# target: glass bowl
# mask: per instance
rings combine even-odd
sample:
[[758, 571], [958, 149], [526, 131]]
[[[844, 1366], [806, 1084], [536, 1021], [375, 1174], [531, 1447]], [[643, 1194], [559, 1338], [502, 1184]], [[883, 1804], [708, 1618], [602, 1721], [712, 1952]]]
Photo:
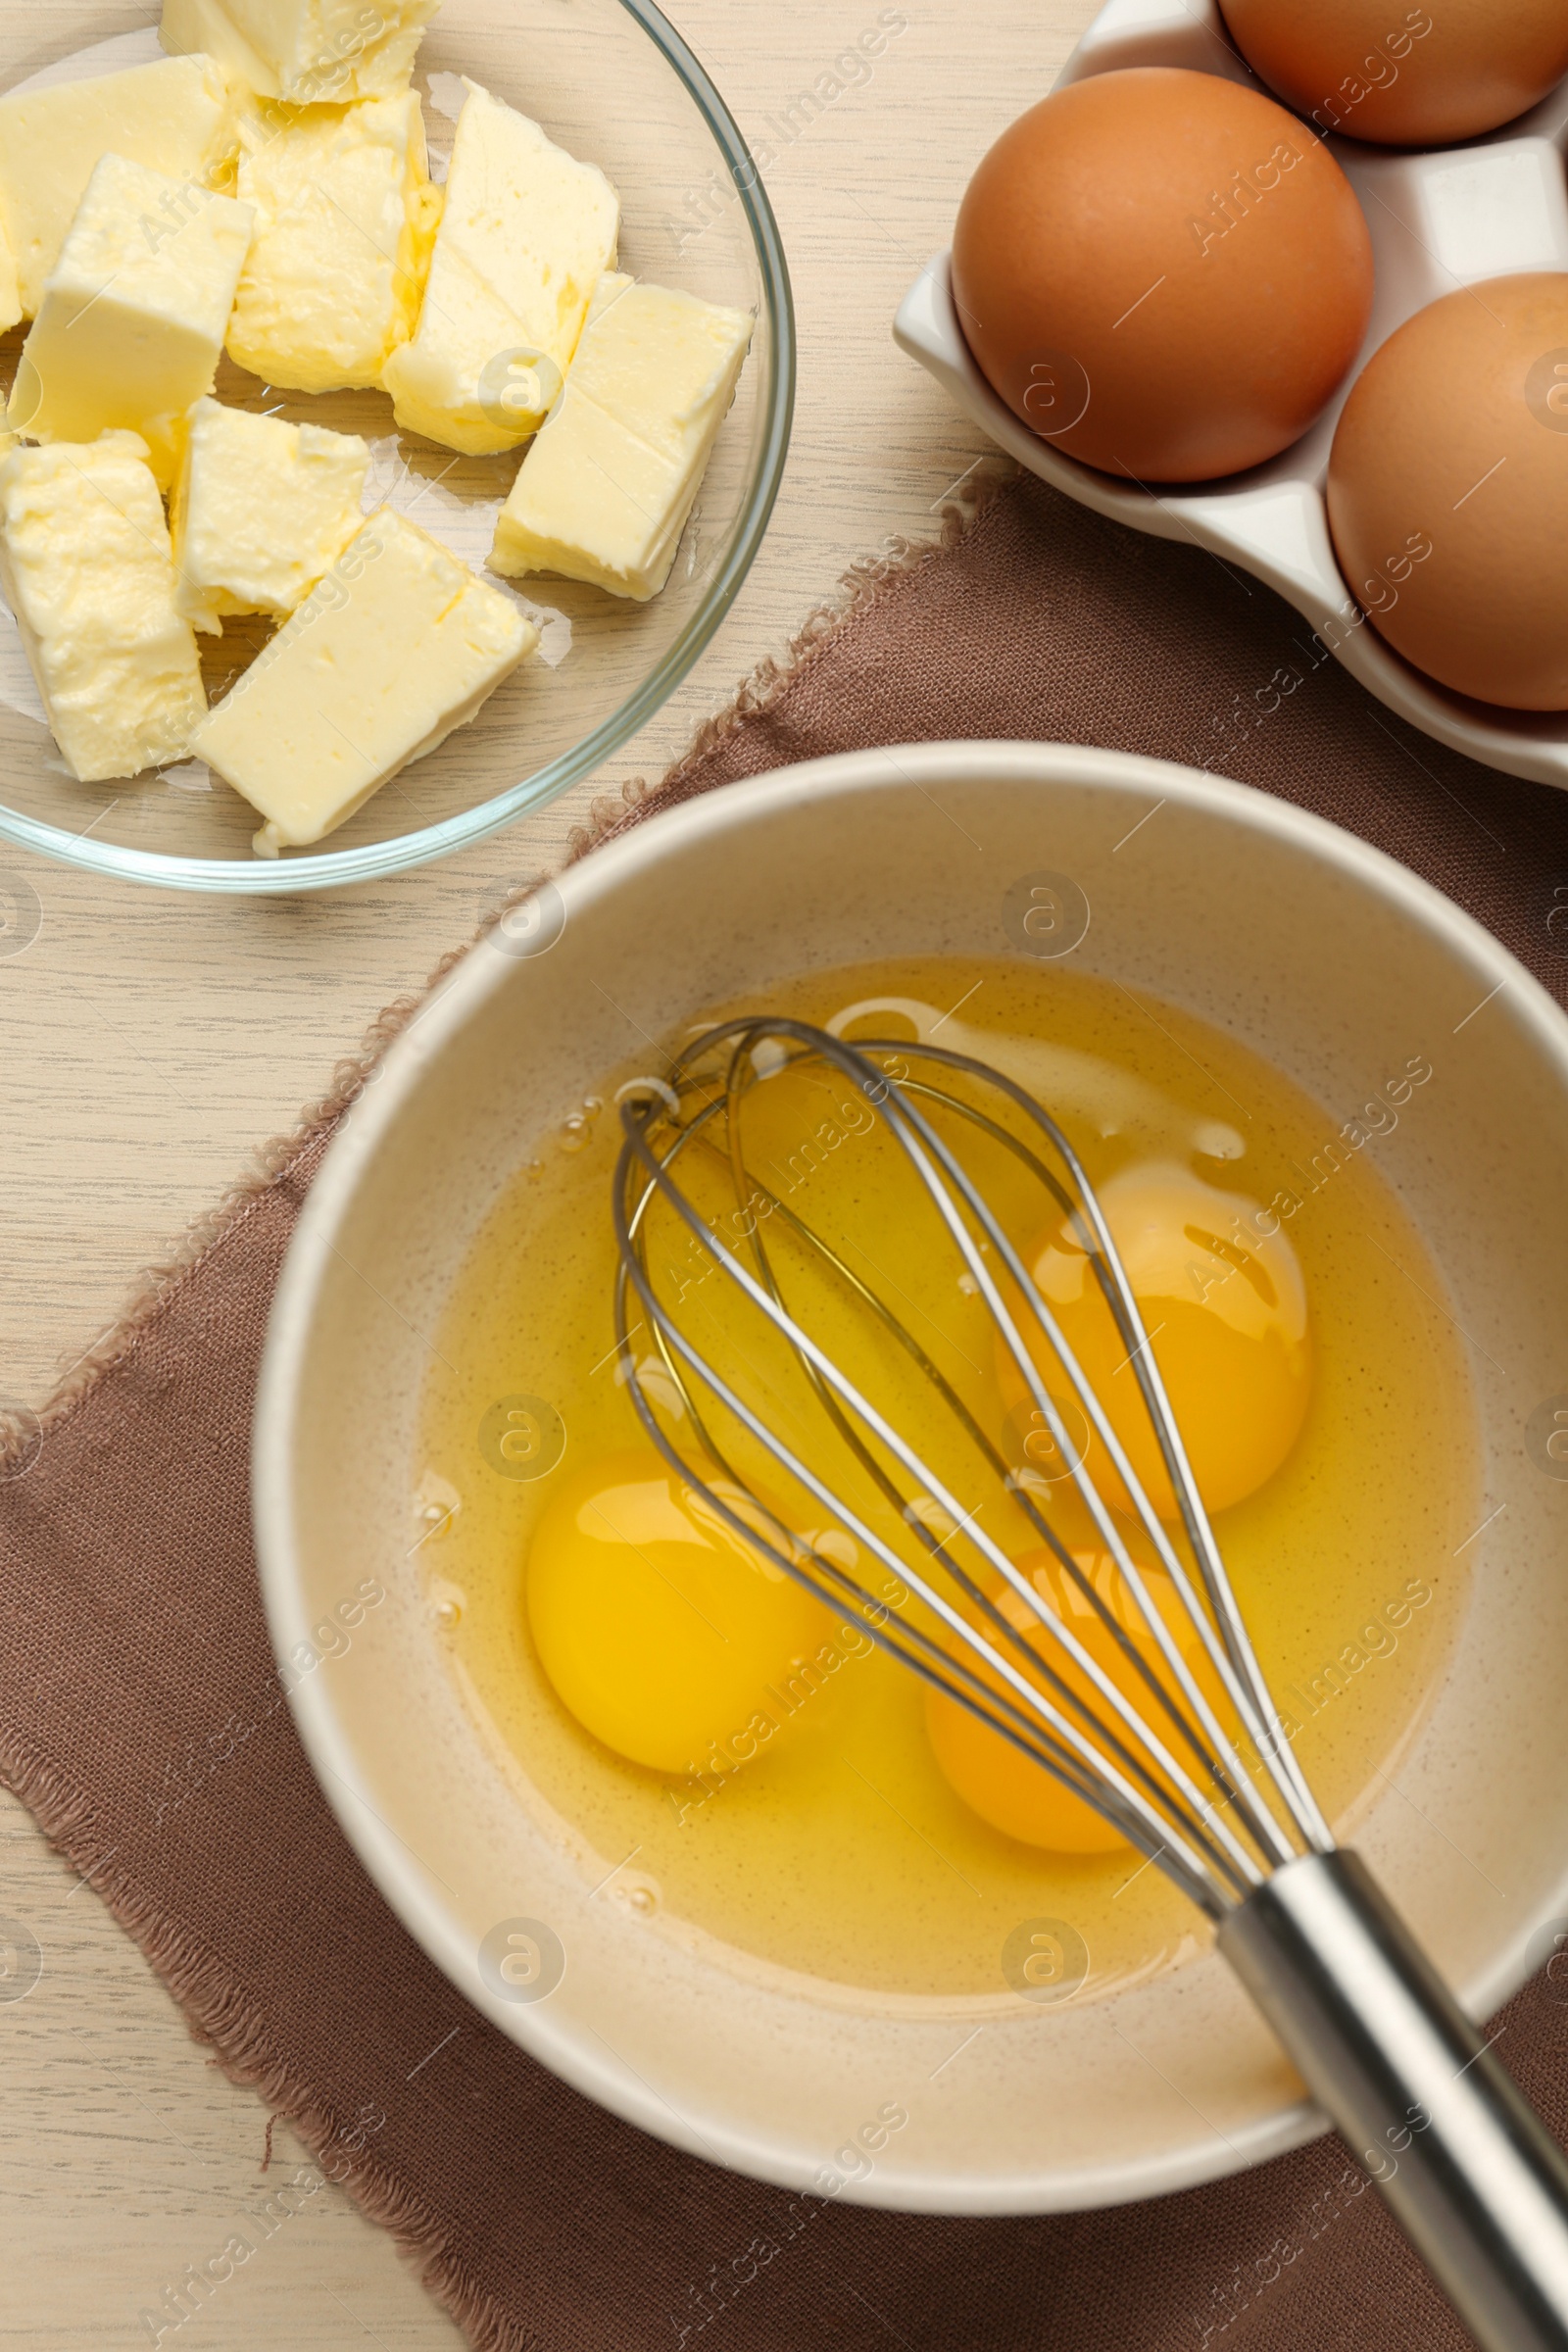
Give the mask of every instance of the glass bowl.
[[[761, 541], [783, 473], [793, 404], [796, 342], [788, 272], [774, 217], [741, 133], [706, 71], [651, 0], [445, 0], [416, 61], [435, 175], [443, 177], [465, 74], [532, 117], [572, 153], [603, 167], [622, 198], [621, 269], [758, 315], [751, 350], [664, 591], [645, 606], [547, 574], [496, 585], [516, 595], [542, 625], [541, 651], [499, 688], [474, 722], [386, 785], [319, 850], [263, 860], [250, 850], [257, 813], [205, 766], [187, 761], [126, 781], [80, 785], [66, 772], [46, 726], [13, 619], [0, 604], [0, 837], [76, 864], [163, 886], [210, 892], [287, 894], [341, 886], [413, 868], [494, 833], [594, 770], [656, 712], [707, 645], [737, 593]], [[382, 392], [295, 395], [267, 387], [224, 358], [216, 389], [225, 402], [365, 434], [373, 445], [372, 488], [478, 568], [520, 455], [468, 459], [397, 429]], [[162, 55], [137, 0], [70, 0], [45, 12], [15, 6], [0, 16], [0, 88], [109, 72]], [[271, 633], [265, 622], [241, 618], [200, 642], [210, 695], [218, 696]], [[0, 381], [13, 377], [25, 327], [0, 338]]]

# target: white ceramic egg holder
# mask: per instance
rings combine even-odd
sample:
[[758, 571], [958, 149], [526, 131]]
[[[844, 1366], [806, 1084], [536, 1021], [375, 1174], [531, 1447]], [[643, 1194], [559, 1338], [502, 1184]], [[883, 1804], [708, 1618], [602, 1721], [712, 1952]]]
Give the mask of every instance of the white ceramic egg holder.
[[[1568, 788], [1568, 712], [1511, 712], [1449, 693], [1405, 663], [1365, 622], [1335, 559], [1323, 490], [1334, 428], [1356, 371], [1403, 320], [1441, 296], [1486, 278], [1527, 270], [1568, 270], [1568, 190], [1563, 164], [1568, 134], [1568, 81], [1536, 109], [1494, 135], [1452, 150], [1412, 153], [1335, 139], [1328, 142], [1363, 205], [1375, 255], [1376, 288], [1369, 330], [1355, 369], [1308, 433], [1270, 463], [1219, 481], [1156, 492], [1127, 485], [1071, 459], [1032, 432], [996, 394], [972, 359], [959, 327], [946, 252], [931, 262], [901, 304], [893, 331], [898, 344], [929, 370], [997, 443], [1031, 470], [1091, 509], [1156, 537], [1189, 540], [1242, 566], [1297, 607], [1336, 658], [1390, 709], [1439, 741], [1505, 772]], [[1216, 0], [1107, 0], [1064, 68], [1055, 87], [1117, 68], [1163, 66], [1201, 71], [1262, 89], [1227, 39]]]

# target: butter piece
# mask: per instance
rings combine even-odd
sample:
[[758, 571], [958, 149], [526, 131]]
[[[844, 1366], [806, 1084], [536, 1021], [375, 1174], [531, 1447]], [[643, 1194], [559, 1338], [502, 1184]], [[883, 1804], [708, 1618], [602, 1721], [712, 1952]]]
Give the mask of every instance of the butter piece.
[[163, 47], [173, 55], [206, 51], [258, 95], [303, 105], [349, 100], [399, 91], [408, 85], [423, 30], [439, 10], [440, 0], [165, 0], [160, 34]]
[[259, 855], [314, 844], [342, 824], [387, 780], [473, 718], [496, 685], [538, 644], [538, 633], [509, 598], [480, 580], [442, 546], [387, 507], [372, 515], [327, 575], [193, 735], [190, 750], [243, 795], [267, 820], [254, 840]]
[[260, 612], [283, 620], [298, 608], [363, 527], [362, 500], [370, 455], [363, 438], [230, 408], [205, 397], [191, 411], [182, 466], [175, 489], [172, 523], [178, 610], [197, 629], [220, 634], [221, 616]]
[[491, 564], [503, 574], [549, 570], [644, 602], [664, 586], [718, 430], [732, 399], [755, 323], [753, 314], [707, 304], [694, 296], [610, 274], [602, 281], [558, 409], [528, 450], [498, 521]]
[[127, 428], [145, 438], [160, 484], [168, 489], [176, 471], [186, 414], [196, 400], [211, 392], [254, 218], [251, 207], [110, 153], [96, 165], [24, 346], [6, 420], [10, 427], [45, 441], [89, 441], [106, 428]]
[[0, 317], [7, 326], [37, 313], [45, 279], [53, 269], [93, 171], [106, 154], [116, 153], [176, 181], [221, 187], [232, 168], [238, 137], [234, 105], [223, 74], [208, 57], [166, 59], [114, 74], [0, 97], [0, 214], [19, 281], [14, 315], [0, 301]]
[[441, 191], [429, 182], [422, 114], [417, 96], [410, 92], [351, 105], [296, 109], [272, 102], [243, 120], [236, 193], [256, 210], [256, 229], [227, 331], [230, 357], [270, 384], [313, 392], [376, 386], [390, 354], [415, 331], [441, 206]]
[[17, 324], [23, 317], [19, 277], [16, 259], [2, 216], [0, 216], [0, 331], [4, 331]]
[[142, 440], [119, 431], [87, 445], [15, 449], [0, 465], [0, 579], [18, 625], [57, 743], [74, 776], [87, 782], [131, 776], [182, 755], [206, 706], [194, 636], [176, 609], [174, 568], [164, 510]]
[[[594, 287], [614, 259], [620, 215], [616, 193], [597, 167], [577, 161], [551, 142], [536, 124], [469, 81], [450, 165], [445, 201], [417, 332], [390, 358], [381, 375], [400, 426], [470, 455], [517, 447], [538, 429], [574, 353]], [[535, 400], [518, 402], [518, 363], [534, 353], [548, 361]]]

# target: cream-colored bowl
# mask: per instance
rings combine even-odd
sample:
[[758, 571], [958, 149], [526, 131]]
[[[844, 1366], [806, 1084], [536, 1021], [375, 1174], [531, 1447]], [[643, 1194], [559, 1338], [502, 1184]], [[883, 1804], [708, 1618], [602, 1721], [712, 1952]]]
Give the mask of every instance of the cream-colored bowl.
[[[808, 1979], [766, 1981], [595, 1888], [487, 1748], [442, 1657], [415, 1547], [418, 1407], [433, 1335], [466, 1250], [498, 1192], [602, 1074], [707, 1004], [820, 965], [911, 952], [1033, 953], [1018, 912], [1042, 875], [1088, 919], [1076, 962], [1189, 1007], [1268, 1056], [1322, 1102], [1328, 1135], [1413, 1054], [1434, 1065], [1420, 1110], [1380, 1145], [1380, 1165], [1424, 1232], [1472, 1352], [1490, 1523], [1465, 1547], [1474, 1595], [1454, 1665], [1396, 1775], [1361, 1809], [1355, 1838], [1477, 2016], [1515, 1989], [1568, 1899], [1568, 1485], [1551, 1444], [1559, 1404], [1568, 1429], [1568, 1021], [1494, 939], [1404, 869], [1342, 833], [1263, 795], [1175, 766], [1076, 748], [956, 743], [822, 760], [713, 794], [643, 826], [564, 875], [533, 934], [477, 948], [439, 990], [349, 1115], [307, 1202], [280, 1286], [264, 1368], [255, 1444], [255, 1513], [266, 1598], [280, 1658], [322, 1627], [292, 1696], [303, 1738], [341, 1824], [396, 1912], [469, 1999], [528, 2050], [606, 2106], [694, 2152], [785, 2184], [909, 2208], [982, 2213], [1092, 2206], [1180, 2187], [1278, 2153], [1322, 2128], [1268, 2034], [1213, 1952], [1110, 1997], [1044, 2007], [999, 1988], [976, 2033], [972, 2002], [849, 2000]], [[388, 1595], [368, 1611], [354, 1596], [366, 1579]]]

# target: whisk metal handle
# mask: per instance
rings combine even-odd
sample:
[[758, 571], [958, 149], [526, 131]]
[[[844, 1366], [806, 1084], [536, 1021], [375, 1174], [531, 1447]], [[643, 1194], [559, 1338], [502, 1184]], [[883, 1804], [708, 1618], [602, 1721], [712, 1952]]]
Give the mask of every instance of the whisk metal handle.
[[1219, 1928], [1218, 1942], [1321, 2106], [1333, 2121], [1484, 2352], [1568, 2352], [1568, 2164], [1482, 2035], [1468, 2019], [1356, 1853], [1342, 1849], [1293, 1860], [1250, 1895]]

